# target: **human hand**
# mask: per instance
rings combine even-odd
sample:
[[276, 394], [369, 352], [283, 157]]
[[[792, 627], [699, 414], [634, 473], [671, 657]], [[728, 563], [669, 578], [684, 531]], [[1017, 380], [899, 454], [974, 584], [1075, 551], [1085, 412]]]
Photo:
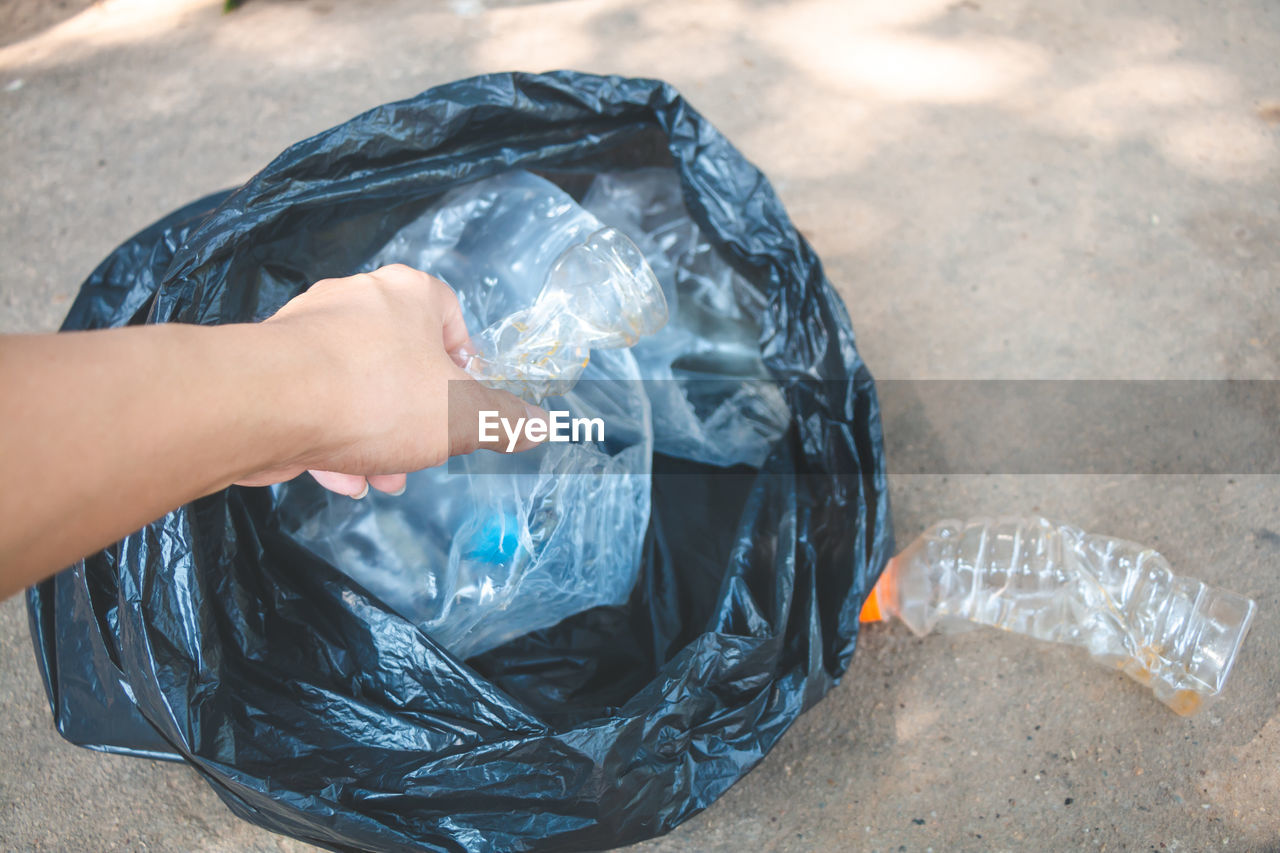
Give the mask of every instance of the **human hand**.
[[[265, 485], [293, 478], [307, 469], [324, 488], [361, 499], [370, 488], [397, 495], [405, 490], [405, 473], [441, 464], [450, 457], [478, 449], [478, 411], [495, 409], [503, 419], [546, 419], [546, 413], [508, 393], [481, 386], [462, 369], [472, 346], [455, 293], [440, 280], [402, 265], [391, 265], [370, 273], [318, 282], [261, 324], [262, 331], [276, 336], [279, 346], [296, 347], [303, 365], [298, 374], [308, 411], [301, 412], [310, 440], [282, 463], [238, 481], [240, 485]], [[525, 438], [513, 449], [518, 452], [534, 446]]]

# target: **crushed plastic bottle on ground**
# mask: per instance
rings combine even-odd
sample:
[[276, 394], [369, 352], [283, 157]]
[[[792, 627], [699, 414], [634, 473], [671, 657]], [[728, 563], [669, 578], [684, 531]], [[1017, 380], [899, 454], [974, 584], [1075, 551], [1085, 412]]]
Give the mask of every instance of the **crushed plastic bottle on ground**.
[[1078, 528], [1037, 517], [943, 522], [934, 525], [891, 561], [863, 611], [869, 619], [895, 615], [920, 637], [951, 619], [987, 625], [1045, 640], [1083, 647], [1099, 662], [1118, 669], [1152, 689], [1157, 698], [1179, 714], [1188, 717], [1221, 693], [1257, 608], [1247, 597], [1173, 574], [1165, 558], [1152, 549], [1120, 539], [1086, 533]]

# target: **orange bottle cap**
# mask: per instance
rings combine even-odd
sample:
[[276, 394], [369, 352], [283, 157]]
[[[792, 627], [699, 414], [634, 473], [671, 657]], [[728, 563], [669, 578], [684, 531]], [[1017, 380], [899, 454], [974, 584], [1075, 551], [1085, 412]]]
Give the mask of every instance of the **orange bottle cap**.
[[860, 613], [860, 622], [877, 622], [882, 620], [882, 615], [879, 606], [878, 597], [874, 588], [866, 599]]
[[879, 601], [881, 593], [892, 596], [894, 589], [895, 582], [894, 571], [894, 559], [890, 559], [872, 591], [865, 601], [860, 613], [860, 622], [870, 622], [885, 621], [889, 619], [889, 615], [882, 612]]

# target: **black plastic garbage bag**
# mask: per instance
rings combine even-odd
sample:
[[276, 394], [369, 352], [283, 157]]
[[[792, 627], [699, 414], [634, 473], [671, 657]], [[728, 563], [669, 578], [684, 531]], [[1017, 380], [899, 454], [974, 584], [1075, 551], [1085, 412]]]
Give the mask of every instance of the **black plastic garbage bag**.
[[280, 531], [268, 489], [232, 488], [181, 508], [29, 592], [32, 631], [58, 729], [68, 740], [96, 749], [187, 760], [238, 815], [270, 829], [338, 849], [573, 850], [610, 847], [663, 833], [711, 803], [758, 762], [797, 717], [835, 684], [853, 653], [860, 606], [892, 550], [877, 399], [842, 304], [764, 177], [671, 87], [658, 81], [558, 72], [478, 76], [379, 108], [290, 148], [242, 188], [194, 203], [139, 234], [113, 253], [86, 281], [64, 328], [89, 329], [149, 322], [221, 323], [262, 319], [318, 278], [345, 274], [450, 187], [518, 165], [580, 188], [600, 169], [662, 165], [678, 170], [688, 209], [726, 258], [768, 296], [760, 343], [765, 363], [784, 391], [794, 421], [759, 471], [655, 457], [650, 521], [640, 579], [627, 605], [591, 610], [463, 663]]

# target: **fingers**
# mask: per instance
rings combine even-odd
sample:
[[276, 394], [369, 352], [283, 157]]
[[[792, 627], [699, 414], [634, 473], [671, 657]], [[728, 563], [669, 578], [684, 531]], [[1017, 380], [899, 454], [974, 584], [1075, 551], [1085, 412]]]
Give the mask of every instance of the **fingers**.
[[309, 472], [319, 485], [329, 490], [358, 500], [363, 498], [368, 494], [369, 483], [365, 476], [326, 471], [312, 470]]
[[417, 289], [428, 286], [440, 316], [443, 348], [456, 365], [464, 367], [468, 358], [475, 352], [456, 294], [450, 286], [434, 276], [401, 264], [393, 264], [376, 269], [371, 275], [390, 283], [406, 284]]
[[535, 425], [530, 435], [529, 425], [541, 421], [541, 436], [545, 439], [548, 417], [545, 411], [506, 392], [488, 388], [461, 373], [462, 377], [449, 382], [449, 456], [467, 454], [479, 449], [487, 449], [503, 452], [519, 452], [529, 449], [539, 443], [539, 428]]
[[456, 293], [443, 282], [433, 279], [439, 287], [442, 304], [442, 327], [443, 345], [446, 352], [459, 367], [465, 367], [468, 358], [475, 353], [475, 348], [470, 338]]
[[316, 470], [308, 471], [319, 485], [329, 490], [358, 500], [362, 499], [368, 494], [370, 487], [393, 496], [398, 496], [404, 494], [407, 484], [407, 478], [405, 474], [363, 476]]
[[[308, 458], [313, 477], [324, 488], [360, 500], [371, 488], [394, 495], [404, 492], [406, 481], [404, 474], [347, 474], [325, 469], [381, 471], [437, 466], [451, 456], [485, 448], [509, 453], [525, 450], [547, 437], [548, 414], [508, 393], [481, 386], [462, 369], [474, 350], [457, 296], [443, 281], [403, 265], [390, 265], [364, 275], [318, 282], [306, 296], [292, 301], [281, 311], [294, 310], [302, 327], [309, 318], [321, 334], [305, 338], [310, 343], [337, 335], [359, 355], [378, 356], [368, 364], [359, 365], [340, 376], [349, 397], [372, 404], [354, 408], [379, 412], [380, 432], [343, 422], [338, 425], [347, 439], [340, 449]], [[360, 377], [387, 363], [386, 381], [359, 388]], [[388, 327], [399, 336], [378, 346], [360, 347], [362, 341], [382, 342]], [[442, 381], [447, 387], [447, 418], [440, 397]], [[490, 426], [482, 434], [482, 421], [487, 418]]]
[[405, 474], [395, 474], [393, 475], [371, 475], [367, 477], [368, 485], [377, 490], [393, 496], [399, 496], [405, 492], [407, 484], [407, 478]]

